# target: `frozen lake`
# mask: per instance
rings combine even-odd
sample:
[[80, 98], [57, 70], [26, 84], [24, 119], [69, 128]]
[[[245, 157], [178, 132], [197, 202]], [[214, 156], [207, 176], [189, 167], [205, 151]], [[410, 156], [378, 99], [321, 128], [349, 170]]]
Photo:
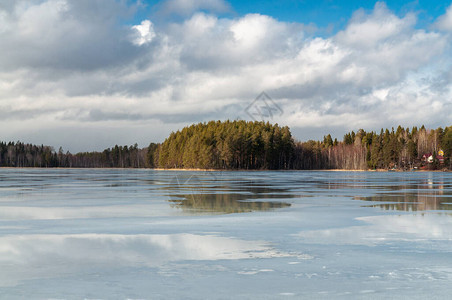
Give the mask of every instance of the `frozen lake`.
[[82, 169], [0, 169], [0, 299], [84, 299], [223, 299], [368, 298], [447, 299], [452, 293], [452, 174], [421, 172], [406, 173], [277, 171], [273, 172], [192, 172], [137, 170]]

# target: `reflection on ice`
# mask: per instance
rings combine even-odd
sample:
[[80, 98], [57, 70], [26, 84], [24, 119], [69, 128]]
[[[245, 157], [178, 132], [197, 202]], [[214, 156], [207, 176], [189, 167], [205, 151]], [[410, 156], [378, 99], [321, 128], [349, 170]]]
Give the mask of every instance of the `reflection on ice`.
[[274, 187], [267, 182], [257, 182], [244, 178], [226, 178], [214, 172], [207, 172], [209, 173], [196, 175], [190, 174], [179, 174], [174, 176], [169, 185], [163, 188], [168, 190], [170, 201], [173, 207], [180, 208], [189, 213], [213, 213], [217, 214], [242, 213], [256, 211], [266, 211], [279, 208], [289, 207], [292, 204], [280, 201], [269, 201], [269, 199], [283, 199], [294, 198], [295, 195], [288, 193], [286, 189], [282, 186], [278, 186]]
[[[217, 193], [219, 194], [197, 194], [179, 195], [177, 196], [183, 199], [177, 199], [177, 198], [169, 201], [173, 203], [174, 208], [175, 207], [181, 208], [186, 211], [193, 212], [225, 213], [240, 213], [256, 211], [266, 211], [278, 208], [291, 207], [290, 203], [274, 201], [251, 201], [247, 199], [257, 198], [257, 195], [229, 194]], [[281, 195], [266, 195], [265, 198], [281, 198]]]
[[50, 278], [95, 269], [106, 269], [120, 267], [158, 267], [169, 262], [192, 260], [228, 260], [262, 258], [289, 257], [295, 255], [278, 251], [265, 242], [261, 241], [253, 241], [209, 235], [180, 234], [162, 235], [126, 235], [104, 234], [70, 234], [68, 235], [21, 235], [0, 237], [0, 286], [14, 285], [23, 280], [46, 277]]
[[[430, 173], [419, 174], [409, 173], [403, 173], [399, 175], [392, 176], [388, 175], [380, 182], [369, 184], [371, 183], [358, 184], [359, 187], [363, 187], [371, 191], [376, 191], [375, 195], [367, 195], [359, 192], [353, 199], [375, 202], [385, 202], [371, 205], [373, 207], [378, 207], [385, 210], [418, 211], [437, 210], [452, 210], [452, 187], [449, 179], [444, 174], [437, 174], [434, 176]], [[349, 182], [345, 182], [342, 187], [340, 184], [335, 185], [339, 188], [350, 187], [352, 184]]]
[[392, 215], [365, 217], [356, 218], [368, 224], [361, 226], [353, 226], [342, 228], [334, 228], [321, 230], [305, 231], [298, 234], [304, 242], [324, 244], [374, 245], [394, 241], [407, 241], [416, 242], [434, 240], [446, 241], [449, 248], [452, 242], [452, 216], [448, 214], [431, 214], [427, 215], [417, 214], [412, 215]]
[[444, 196], [437, 193], [432, 193], [428, 194], [420, 192], [415, 193], [393, 194], [385, 194], [373, 196], [363, 197], [355, 197], [355, 199], [359, 200], [381, 202], [386, 202], [386, 203], [371, 205], [373, 207], [378, 207], [385, 210], [417, 211], [434, 210], [452, 210], [452, 196]]

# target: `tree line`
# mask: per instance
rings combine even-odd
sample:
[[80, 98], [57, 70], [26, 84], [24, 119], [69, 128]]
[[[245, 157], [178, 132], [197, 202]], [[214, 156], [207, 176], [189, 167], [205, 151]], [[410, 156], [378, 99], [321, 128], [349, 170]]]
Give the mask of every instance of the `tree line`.
[[297, 169], [301, 170], [324, 169], [411, 169], [415, 168], [438, 169], [452, 169], [452, 126], [443, 128], [427, 129], [423, 126], [408, 128], [400, 127], [368, 132], [362, 129], [346, 133], [341, 141], [333, 139], [329, 133], [320, 141], [299, 142], [294, 140], [288, 127], [266, 122], [228, 121], [216, 121], [194, 124], [172, 133], [163, 143], [152, 143], [147, 147], [140, 149], [137, 144], [129, 146], [120, 146], [116, 145], [101, 152], [82, 152], [73, 154], [60, 148], [57, 152], [50, 146], [28, 144], [21, 142], [0, 142], [0, 167], [56, 167], [79, 168], [182, 168], [256, 170]]
[[419, 127], [405, 128], [398, 126], [396, 130], [381, 129], [379, 134], [373, 131], [367, 132], [362, 129], [345, 134], [341, 143], [337, 139], [333, 140], [330, 134], [324, 137], [323, 141], [310, 141], [296, 144], [296, 154], [294, 168], [299, 169], [400, 169], [406, 170], [415, 168], [436, 169], [451, 169], [452, 141], [452, 126], [443, 128], [427, 129], [423, 126]]
[[241, 169], [288, 169], [292, 168], [294, 149], [294, 143], [289, 128], [262, 122], [248, 122], [243, 121], [211, 121], [207, 123], [194, 124], [172, 134], [156, 149], [153, 164], [161, 168]]
[[149, 165], [162, 168], [241, 169], [298, 169], [302, 170], [323, 169], [339, 169], [354, 170], [377, 169], [411, 169], [415, 168], [438, 169], [451, 169], [452, 135], [452, 126], [438, 129], [427, 129], [423, 126], [408, 128], [399, 127], [388, 129], [381, 129], [379, 133], [373, 131], [367, 132], [362, 129], [344, 134], [343, 141], [333, 140], [330, 134], [324, 136], [322, 141], [295, 142], [289, 128], [262, 122], [230, 121], [223, 122], [217, 121], [212, 122], [195, 124], [173, 133], [160, 145], [154, 144], [150, 158]]
[[57, 153], [51, 146], [26, 144], [22, 142], [0, 142], [0, 167], [51, 167], [74, 168], [137, 168], [150, 167], [147, 163], [147, 155], [148, 149], [139, 149], [137, 144], [129, 146], [116, 146], [106, 149], [101, 152], [82, 152], [74, 154], [65, 151], [60, 147]]

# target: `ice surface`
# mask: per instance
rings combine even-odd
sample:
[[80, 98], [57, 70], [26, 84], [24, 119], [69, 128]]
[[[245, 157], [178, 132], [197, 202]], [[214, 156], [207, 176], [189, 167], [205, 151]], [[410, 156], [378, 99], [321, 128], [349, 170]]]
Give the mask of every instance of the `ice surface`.
[[452, 290], [452, 210], [452, 173], [300, 172], [187, 172], [142, 170], [0, 169], [0, 298], [11, 299], [84, 299], [200, 299], [373, 298], [448, 298]]

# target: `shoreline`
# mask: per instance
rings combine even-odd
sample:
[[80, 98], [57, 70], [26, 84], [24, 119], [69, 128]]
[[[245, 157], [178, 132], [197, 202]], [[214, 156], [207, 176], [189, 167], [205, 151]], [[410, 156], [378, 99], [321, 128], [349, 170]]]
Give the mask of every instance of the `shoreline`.
[[224, 171], [239, 172], [259, 172], [264, 171], [268, 172], [277, 171], [301, 171], [324, 172], [398, 172], [402, 173], [411, 172], [452, 172], [452, 170], [421, 170], [419, 169], [414, 171], [410, 170], [406, 171], [400, 170], [376, 169], [377, 170], [371, 169], [364, 170], [358, 169], [310, 169], [312, 170], [304, 169], [291, 169], [287, 170], [285, 169], [275, 170], [257, 169], [259, 170], [233, 169], [210, 169], [188, 168], [152, 168], [149, 170], [164, 171], [183, 171], [218, 172]]
[[405, 171], [403, 170], [373, 169], [362, 170], [360, 169], [287, 169], [272, 170], [264, 169], [211, 169], [189, 168], [114, 168], [104, 167], [106, 168], [98, 167], [88, 168], [76, 167], [10, 167], [6, 167], [0, 166], [0, 169], [42, 169], [79, 170], [104, 170], [108, 169], [113, 170], [143, 170], [166, 171], [181, 171], [186, 172], [190, 171], [203, 172], [219, 172], [223, 171], [238, 172], [268, 172], [281, 171], [285, 172], [294, 171], [300, 171], [323, 172], [398, 172], [402, 173], [411, 172], [452, 172], [452, 170], [444, 169], [446, 170], [426, 170], [418, 169], [414, 171], [410, 170]]

